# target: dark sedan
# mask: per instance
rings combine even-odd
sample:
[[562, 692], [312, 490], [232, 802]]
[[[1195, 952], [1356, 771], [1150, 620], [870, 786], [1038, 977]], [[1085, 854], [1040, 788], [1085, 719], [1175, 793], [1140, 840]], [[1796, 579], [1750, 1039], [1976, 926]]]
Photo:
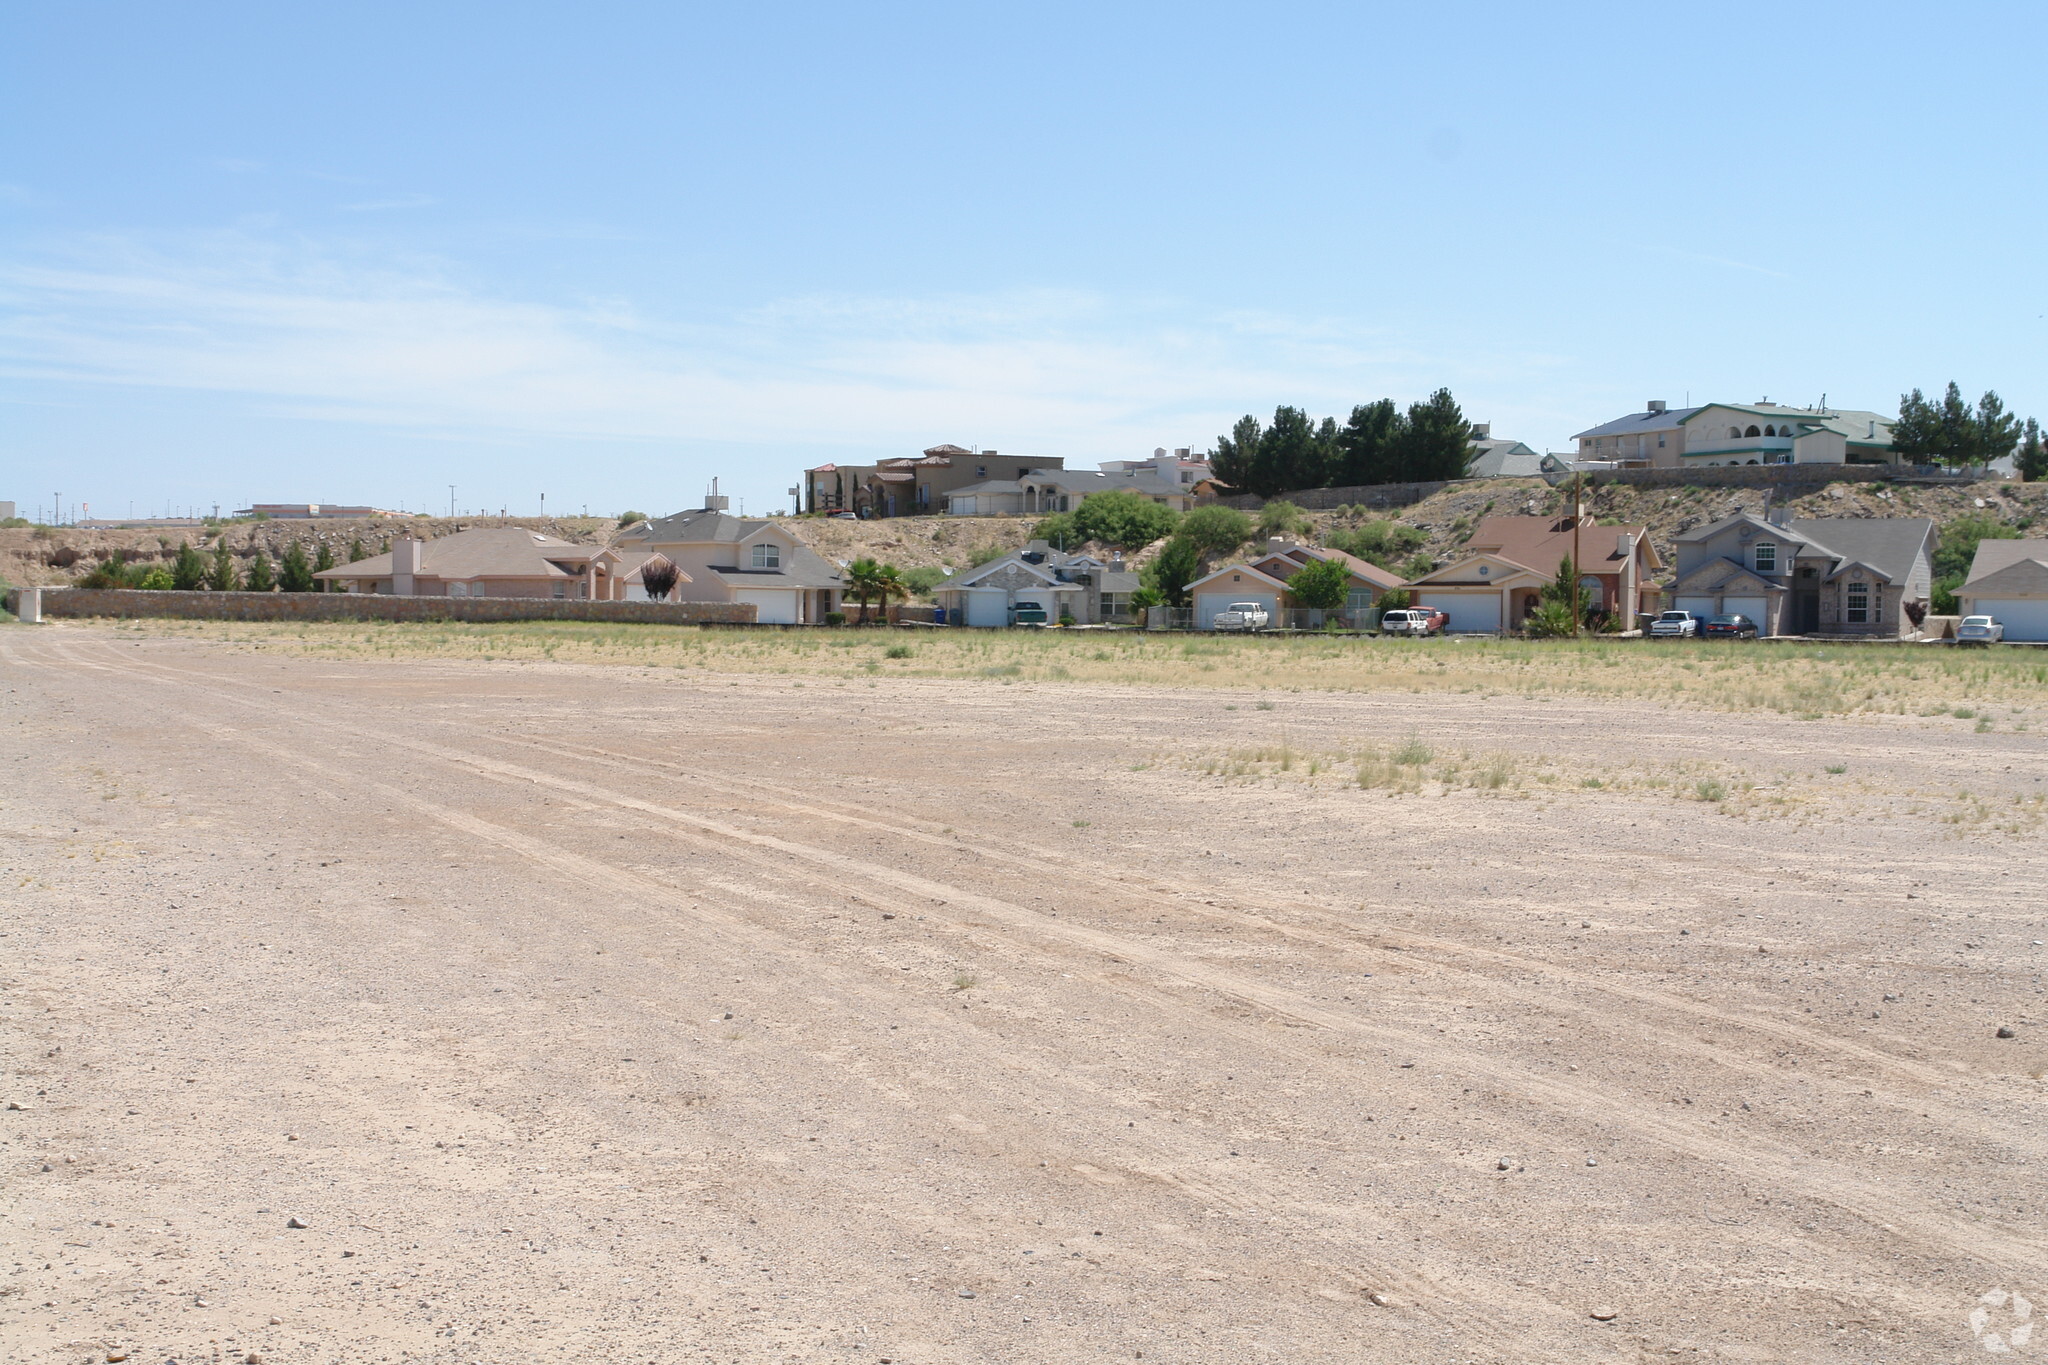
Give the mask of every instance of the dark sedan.
[[1759, 634], [1758, 624], [1751, 618], [1740, 614], [1725, 614], [1711, 617], [1701, 629], [1700, 635], [1710, 638], [1757, 638]]

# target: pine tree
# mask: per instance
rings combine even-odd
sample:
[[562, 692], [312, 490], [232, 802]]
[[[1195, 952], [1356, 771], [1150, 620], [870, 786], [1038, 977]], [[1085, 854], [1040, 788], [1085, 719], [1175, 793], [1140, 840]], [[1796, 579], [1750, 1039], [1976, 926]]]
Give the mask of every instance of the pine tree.
[[1373, 403], [1354, 406], [1348, 421], [1336, 438], [1337, 449], [1331, 472], [1331, 486], [1370, 486], [1394, 481], [1388, 476], [1392, 443], [1404, 421], [1392, 399], [1382, 399]]
[[1255, 416], [1247, 414], [1235, 424], [1230, 435], [1217, 438], [1216, 446], [1209, 456], [1213, 477], [1220, 483], [1238, 492], [1248, 491], [1258, 459], [1263, 434], [1261, 425]]
[[319, 579], [317, 575], [335, 567], [335, 562], [331, 548], [324, 541], [320, 546], [318, 555], [313, 567], [315, 576], [313, 591], [325, 592], [331, 590], [331, 580]]
[[246, 591], [257, 592], [272, 592], [277, 586], [277, 581], [273, 573], [270, 561], [266, 553], [259, 548], [249, 569], [246, 586]]
[[207, 576], [206, 557], [186, 542], [181, 542], [171, 574], [173, 589], [180, 591], [198, 591], [205, 587]]
[[294, 593], [307, 592], [313, 590], [314, 582], [303, 546], [295, 540], [288, 548], [283, 558], [280, 585], [283, 591]]
[[353, 563], [359, 562], [368, 557], [368, 553], [359, 536], [352, 539], [349, 549], [348, 562]]
[[2016, 455], [2016, 469], [2023, 481], [2032, 482], [2048, 478], [2048, 445], [2044, 445], [2041, 428], [2037, 419], [2028, 418], [2025, 425], [2023, 440]]
[[1392, 456], [1389, 462], [1393, 482], [1417, 482], [1451, 480], [1466, 477], [1472, 455], [1469, 423], [1448, 389], [1439, 389], [1426, 400], [1409, 406], [1403, 422], [1391, 441]]
[[236, 590], [240, 584], [239, 576], [227, 544], [226, 535], [222, 534], [217, 540], [211, 568], [206, 585], [213, 591], [224, 592]]

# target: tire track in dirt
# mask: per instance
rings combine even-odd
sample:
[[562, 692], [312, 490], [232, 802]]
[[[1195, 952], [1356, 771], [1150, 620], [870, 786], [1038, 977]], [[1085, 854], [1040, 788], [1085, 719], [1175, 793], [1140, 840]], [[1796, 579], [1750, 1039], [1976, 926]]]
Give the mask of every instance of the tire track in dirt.
[[[915, 829], [817, 802], [817, 798], [763, 778], [736, 785], [680, 763], [556, 740], [478, 732], [473, 737], [534, 748], [568, 758], [596, 756], [619, 766], [686, 776], [714, 790], [757, 799], [763, 790], [783, 794], [782, 809], [951, 850], [971, 852], [987, 861], [1040, 873], [1048, 863], [1062, 866], [1073, 881], [1093, 884], [1118, 896], [1362, 958], [1382, 968], [1394, 961], [1384, 946], [1358, 941], [1366, 933], [1400, 944], [1399, 952], [1464, 956], [1701, 1021], [1764, 1035], [1795, 1045], [1808, 1055], [1829, 1054], [1927, 1086], [1947, 1087], [1957, 1079], [1952, 1073], [1845, 1039], [1822, 1038], [1767, 1016], [1717, 1009], [1688, 997], [1604, 981], [1556, 962], [1448, 940], [1378, 923], [1365, 930], [1312, 901], [1299, 906], [1332, 932], [1284, 923], [1265, 915], [1213, 906], [1204, 901], [1215, 889], [1181, 880], [1180, 895], [1158, 895], [1158, 884], [1177, 885], [1169, 876], [1148, 876], [1152, 889], [1100, 873], [1061, 850], [1014, 838], [1003, 849], [963, 836], [938, 833], [938, 823], [904, 816]], [[1599, 1014], [1554, 990], [1528, 987], [1436, 958], [1401, 957], [1404, 967], [1424, 961], [1437, 976], [1482, 983], [1487, 992], [1548, 1009], [1568, 1008], [1596, 1023]], [[1626, 1021], [1636, 1037], [1650, 1037], [1669, 1050], [1762, 1079], [1778, 1080], [1782, 1072], [1645, 1019]], [[1818, 1078], [1844, 1094], [1860, 1093], [1861, 1079]]]
[[[1473, 1344], [1526, 1344], [1526, 1323], [1539, 1320], [1565, 1321], [1576, 1315], [1531, 1287], [1378, 1260], [1369, 1242], [1334, 1239], [1327, 1223], [1280, 1188], [1241, 1175], [1222, 1183], [1195, 1173], [1204, 1163], [1183, 1150], [1165, 1148], [1156, 1132], [1147, 1135], [1148, 1156], [1088, 1154], [1087, 1160], [1070, 1160], [1064, 1173], [1096, 1186], [1122, 1184], [1125, 1172], [1196, 1202], [1241, 1214], [1287, 1210], [1298, 1224], [1294, 1232], [1342, 1248], [1342, 1262], [1300, 1255], [1296, 1264], [1317, 1271], [1341, 1294], [1392, 1293], [1395, 1306], [1412, 1302], [1432, 1323]], [[236, 745], [339, 786], [370, 792], [473, 838], [496, 845], [581, 887], [604, 886], [631, 906], [655, 894], [750, 950], [771, 954], [826, 988], [864, 998], [877, 1009], [902, 1013], [902, 996], [854, 981], [847, 971], [827, 969], [800, 946], [735, 912], [718, 910], [670, 885], [621, 869], [394, 786], [322, 764], [301, 750], [270, 743], [230, 726], [209, 723], [188, 715], [180, 719], [225, 744]], [[1107, 1105], [1107, 1092], [1064, 1069], [1002, 1049], [939, 1012], [936, 1018], [950, 1027], [949, 1047], [982, 1051], [984, 1075], [1029, 1070], [1045, 1088], [1033, 1102], [1062, 1113], [1065, 1126], [1090, 1130], [1099, 1153], [1130, 1147], [1133, 1130], [1108, 1128], [1086, 1112]], [[301, 729], [311, 725], [371, 744], [426, 753], [440, 748], [369, 733], [325, 718], [307, 718], [274, 703], [210, 692]], [[166, 674], [179, 674], [248, 692], [259, 686], [116, 657], [108, 663], [69, 657], [62, 664], [183, 688], [198, 685]], [[491, 780], [524, 787], [547, 783], [520, 770], [483, 769], [458, 757], [441, 761]], [[1412, 1237], [1415, 1227], [1373, 1216], [1361, 1207], [1351, 1213], [1368, 1230]], [[987, 1111], [980, 1122], [1014, 1131], [1023, 1125], [1012, 1112]], [[1239, 1040], [1271, 1051], [1276, 1041], [1255, 1030], [1232, 1028]], [[1327, 1055], [1290, 1047], [1300, 1059], [1328, 1065]], [[942, 1104], [973, 1107], [972, 1099], [949, 1093]], [[1079, 1104], [1060, 1091], [1088, 1091], [1088, 1101]], [[1447, 1251], [1431, 1259], [1453, 1266], [1461, 1259]], [[933, 1113], [932, 1106], [911, 1106], [921, 1116]]]
[[[949, 907], [965, 906], [1006, 924], [1120, 959], [1316, 1028], [1384, 1043], [1397, 1041], [1437, 1067], [1484, 1078], [1501, 1090], [1572, 1116], [1597, 1113], [1629, 1125], [1643, 1138], [1685, 1156], [1786, 1187], [1828, 1203], [1895, 1237], [1907, 1237], [2011, 1271], [2032, 1269], [2048, 1256], [2048, 1243], [2019, 1237], [1948, 1215], [1909, 1195], [1839, 1174], [1822, 1159], [1791, 1152], [1762, 1138], [1726, 1139], [1707, 1134], [1604, 1090], [1509, 1068], [1458, 1044], [1367, 1022], [1299, 996], [1102, 931], [1060, 921], [1018, 905], [826, 848], [747, 830], [590, 783], [497, 760], [442, 744], [361, 731], [324, 717], [303, 717], [273, 703], [250, 703], [295, 725], [316, 724], [456, 766], [532, 782], [739, 844], [778, 852], [844, 877], [851, 874]], [[113, 663], [135, 675], [162, 674], [248, 690], [257, 687], [184, 669], [123, 659], [114, 651]]]

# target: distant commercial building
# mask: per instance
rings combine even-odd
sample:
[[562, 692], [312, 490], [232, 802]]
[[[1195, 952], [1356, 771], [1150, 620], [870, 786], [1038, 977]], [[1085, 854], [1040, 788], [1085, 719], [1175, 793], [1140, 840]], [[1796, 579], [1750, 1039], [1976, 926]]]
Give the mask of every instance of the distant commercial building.
[[259, 516], [279, 520], [344, 519], [378, 517], [394, 515], [387, 511], [366, 506], [346, 506], [314, 503], [296, 504], [270, 504], [258, 503], [232, 513], [237, 517]]

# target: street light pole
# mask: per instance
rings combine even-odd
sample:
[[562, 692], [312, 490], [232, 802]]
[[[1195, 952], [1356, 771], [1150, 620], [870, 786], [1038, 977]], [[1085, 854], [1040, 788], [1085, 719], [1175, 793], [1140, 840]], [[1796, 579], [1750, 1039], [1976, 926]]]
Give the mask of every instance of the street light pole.
[[448, 487], [450, 492], [450, 505], [449, 516], [452, 520], [455, 515], [455, 499], [456, 485], [451, 483]]

